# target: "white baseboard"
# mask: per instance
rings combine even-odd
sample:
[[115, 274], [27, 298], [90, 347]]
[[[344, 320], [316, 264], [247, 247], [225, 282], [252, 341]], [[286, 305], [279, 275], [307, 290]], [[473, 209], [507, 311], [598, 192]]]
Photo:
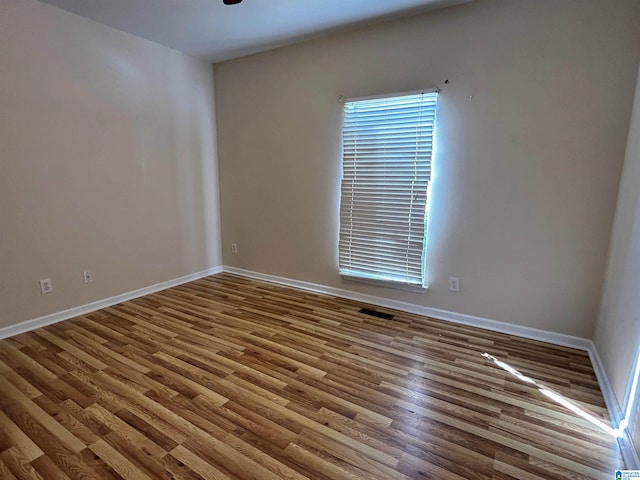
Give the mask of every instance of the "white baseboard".
[[619, 439], [618, 442], [620, 446], [623, 458], [625, 461], [626, 469], [631, 470], [640, 470], [640, 458], [631, 438], [628, 429], [627, 429], [623, 438]]
[[0, 328], [0, 339], [9, 337], [30, 331], [45, 326], [49, 325], [104, 308], [156, 292], [224, 271], [222, 266], [209, 268], [209, 269], [135, 290], [90, 303], [23, 322], [5, 327]]
[[[612, 387], [596, 348], [592, 341], [588, 351], [591, 361], [593, 367], [608, 410], [613, 428], [617, 429], [624, 415], [619, 403], [613, 392]], [[624, 437], [618, 439], [618, 443], [625, 461], [627, 469], [635, 470], [640, 468], [640, 462], [632, 441], [629, 434], [628, 430], [625, 430]]]
[[260, 273], [228, 266], [224, 266], [222, 271], [255, 279], [302, 289], [319, 293], [331, 295], [402, 311], [449, 321], [455, 323], [467, 325], [507, 334], [588, 351], [592, 348], [592, 340], [534, 328], [516, 325], [480, 317], [408, 303], [323, 285]]
[[625, 429], [623, 433], [623, 437], [617, 439], [623, 458], [625, 462], [625, 468], [628, 470], [640, 470], [640, 458], [632, 440], [629, 430]]
[[623, 413], [619, 403], [613, 392], [613, 389], [607, 375], [594, 343], [590, 341], [591, 345], [588, 351], [593, 368], [599, 385], [603, 394], [606, 406], [609, 412], [614, 429], [617, 428], [618, 425], [623, 416]]
[[[614, 428], [618, 428], [618, 426], [624, 417], [624, 413], [617, 399], [614, 394], [610, 382], [596, 348], [592, 341], [592, 345], [589, 351], [590, 358], [599, 384], [604, 397], [605, 403], [610, 415], [612, 424]], [[625, 429], [623, 433], [624, 437], [617, 439], [626, 464], [626, 468], [630, 470], [640, 470], [640, 458], [632, 440], [628, 429]]]

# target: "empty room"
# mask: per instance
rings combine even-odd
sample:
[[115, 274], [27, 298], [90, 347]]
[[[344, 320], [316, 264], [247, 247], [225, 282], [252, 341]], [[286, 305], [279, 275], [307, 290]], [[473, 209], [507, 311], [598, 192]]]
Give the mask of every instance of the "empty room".
[[188, 480], [619, 479], [640, 477], [640, 1], [623, 0], [0, 0], [0, 478], [4, 480]]

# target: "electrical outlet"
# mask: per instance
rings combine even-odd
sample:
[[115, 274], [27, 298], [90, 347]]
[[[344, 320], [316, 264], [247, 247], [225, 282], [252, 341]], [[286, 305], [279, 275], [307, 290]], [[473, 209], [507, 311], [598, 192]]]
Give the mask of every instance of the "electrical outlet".
[[449, 277], [449, 290], [451, 291], [458, 292], [460, 287], [459, 281], [460, 283], [460, 281], [458, 277]]
[[40, 280], [40, 284], [41, 294], [47, 294], [52, 292], [53, 291], [52, 280], [48, 278], [46, 279], [42, 279]]
[[236, 243], [232, 243], [231, 245], [231, 249], [232, 253], [237, 254], [238, 252], [238, 247]]
[[92, 283], [93, 281], [93, 276], [91, 272], [92, 271], [84, 271], [83, 273], [83, 277], [84, 283]]

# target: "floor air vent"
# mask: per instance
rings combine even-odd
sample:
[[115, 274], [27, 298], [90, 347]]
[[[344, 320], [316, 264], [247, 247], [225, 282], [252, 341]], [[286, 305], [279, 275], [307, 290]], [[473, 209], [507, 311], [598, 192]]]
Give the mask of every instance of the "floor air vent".
[[376, 317], [389, 320], [393, 318], [393, 315], [387, 313], [381, 312], [371, 309], [365, 308], [363, 308], [359, 310], [359, 312], [364, 314]]

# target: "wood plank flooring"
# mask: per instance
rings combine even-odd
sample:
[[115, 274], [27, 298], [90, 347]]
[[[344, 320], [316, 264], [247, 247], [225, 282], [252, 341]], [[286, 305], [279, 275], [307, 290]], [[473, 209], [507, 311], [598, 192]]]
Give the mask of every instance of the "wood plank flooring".
[[587, 353], [371, 306], [396, 316], [390, 321], [358, 313], [361, 303], [259, 282], [227, 274], [220, 274], [0, 341], [0, 478], [8, 480], [211, 479], [299, 480], [380, 479], [609, 479], [623, 464], [615, 440], [604, 431], [543, 395], [537, 386], [517, 378], [481, 354], [488, 353], [581, 406], [606, 423], [608, 416]]

